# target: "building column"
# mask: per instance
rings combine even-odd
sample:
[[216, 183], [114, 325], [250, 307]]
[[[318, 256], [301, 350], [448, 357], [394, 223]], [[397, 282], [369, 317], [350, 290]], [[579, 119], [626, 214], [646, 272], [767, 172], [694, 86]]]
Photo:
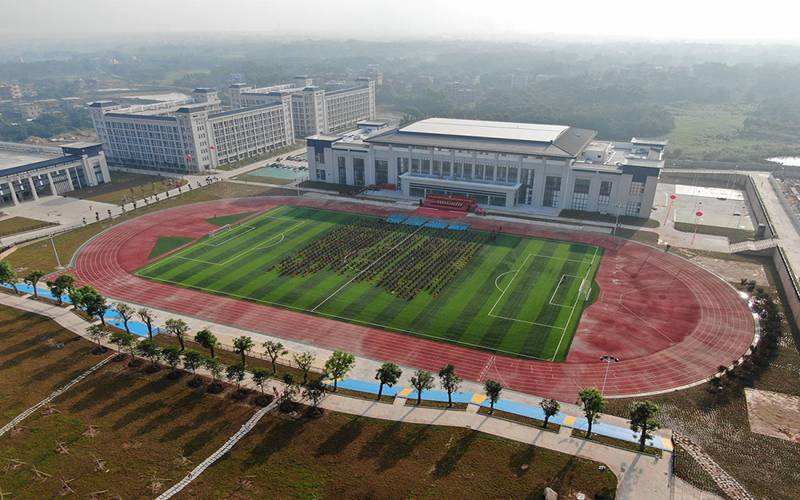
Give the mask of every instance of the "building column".
[[65, 170], [66, 177], [70, 187], [70, 191], [74, 191], [75, 189], [74, 185], [72, 181], [71, 174], [69, 170], [69, 168], [68, 166]]
[[58, 195], [58, 193], [50, 172], [47, 172], [46, 174], [51, 191], [52, 195], [54, 196]]
[[35, 201], [39, 199], [35, 184], [32, 177], [28, 177], [27, 179], [32, 192], [32, 194], [34, 201]]
[[88, 160], [88, 156], [84, 154], [81, 157], [82, 169], [83, 167], [85, 177], [89, 186], [96, 186], [98, 183], [96, 177], [94, 173], [94, 169], [91, 165]]
[[16, 206], [20, 204], [19, 200], [16, 194], [15, 189], [13, 185], [13, 181], [9, 181], [8, 184], [10, 188], [11, 197], [14, 204]]
[[103, 151], [99, 151], [98, 154], [99, 163], [103, 177], [106, 183], [110, 181], [110, 174], [107, 163], [105, 154]]

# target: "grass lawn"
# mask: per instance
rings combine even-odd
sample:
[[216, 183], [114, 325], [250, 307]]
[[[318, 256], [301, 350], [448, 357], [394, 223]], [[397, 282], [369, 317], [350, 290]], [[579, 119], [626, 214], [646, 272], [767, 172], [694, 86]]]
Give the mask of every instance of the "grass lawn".
[[246, 213], [233, 214], [224, 216], [214, 217], [206, 220], [212, 224], [221, 227], [230, 224], [232, 224], [242, 219], [255, 213], [256, 212], [244, 212]]
[[[615, 447], [640, 453], [638, 444], [614, 438], [593, 433], [589, 440]], [[645, 448], [644, 454], [662, 457], [662, 450], [647, 446]], [[570, 436], [582, 439], [586, 439], [586, 431], [577, 429], [573, 429]]]
[[160, 237], [157, 241], [147, 259], [151, 259], [169, 252], [193, 240], [189, 237]]
[[11, 235], [57, 225], [55, 223], [22, 217], [15, 216], [6, 219], [0, 220], [0, 237]]
[[[296, 190], [284, 190], [276, 188], [266, 188], [262, 186], [248, 186], [234, 183], [222, 182], [187, 191], [182, 194], [146, 207], [141, 207], [135, 211], [109, 221], [105, 220], [57, 235], [53, 239], [61, 259], [65, 262], [69, 260], [77, 249], [87, 240], [113, 225], [123, 222], [147, 213], [191, 203], [214, 200], [224, 198], [267, 195], [275, 195], [292, 196], [296, 195]], [[19, 248], [12, 254], [6, 258], [17, 271], [21, 273], [34, 269], [50, 272], [55, 271], [57, 265], [49, 239], [34, 242]]]
[[[583, 491], [590, 498], [613, 498], [617, 482], [612, 472], [599, 470], [599, 463], [462, 429], [406, 424], [327, 412], [319, 419], [296, 418], [276, 412], [266, 415], [254, 430], [180, 495], [185, 498], [316, 498], [327, 497], [436, 498], [465, 498], [477, 495], [490, 498], [539, 498], [547, 485], [564, 497]], [[214, 395], [187, 386], [189, 374], [175, 380], [167, 377], [167, 369], [148, 374], [143, 366], [130, 369], [125, 362], [112, 362], [54, 401], [54, 413], [38, 412], [0, 441], [0, 455], [4, 460], [0, 481], [4, 494], [19, 498], [52, 498], [63, 494], [65, 481], [78, 497], [153, 498], [173, 484], [225, 442], [256, 411], [252, 405], [233, 401], [229, 391]], [[48, 338], [61, 341], [76, 337], [45, 318], [0, 307], [0, 394], [4, 421], [48, 394], [51, 390], [106, 356], [90, 354], [94, 345], [80, 337], [61, 348], [51, 346]], [[36, 480], [34, 469], [45, 475]]]
[[124, 202], [130, 202], [137, 200], [177, 187], [178, 183], [184, 184], [185, 181], [168, 177], [163, 177], [118, 171], [112, 171], [110, 182], [91, 187], [87, 187], [71, 192], [66, 196], [120, 205]]
[[425, 228], [385, 222], [381, 219], [300, 207], [279, 207], [205, 239], [138, 270], [139, 275], [164, 282], [345, 320], [512, 354], [558, 361], [565, 357], [585, 302], [580, 289], [591, 283], [603, 253], [598, 247], [502, 234], [491, 240], [488, 233]]
[[679, 231], [690, 233], [696, 232], [702, 234], [727, 237], [731, 243], [735, 243], [745, 241], [751, 241], [755, 239], [755, 232], [751, 230], [747, 230], [735, 228], [688, 223], [675, 221], [673, 224], [675, 229]]

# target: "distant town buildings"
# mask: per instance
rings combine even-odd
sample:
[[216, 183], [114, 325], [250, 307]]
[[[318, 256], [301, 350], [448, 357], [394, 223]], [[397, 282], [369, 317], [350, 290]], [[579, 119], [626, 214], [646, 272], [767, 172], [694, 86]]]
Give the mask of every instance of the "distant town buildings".
[[62, 195], [71, 191], [109, 182], [110, 175], [101, 143], [76, 143], [64, 145], [59, 148], [0, 142], [0, 206], [17, 205], [28, 200], [37, 200], [43, 196]]
[[550, 209], [568, 209], [649, 218], [667, 142], [637, 139], [626, 142], [598, 141], [595, 131], [560, 125], [552, 125], [431, 118], [399, 128], [390, 128], [383, 121], [361, 122], [357, 131], [346, 134], [318, 134], [307, 139], [310, 178], [317, 181], [394, 190], [404, 197], [420, 199], [430, 194], [458, 195], [473, 198], [478, 204], [534, 212], [546, 212]]

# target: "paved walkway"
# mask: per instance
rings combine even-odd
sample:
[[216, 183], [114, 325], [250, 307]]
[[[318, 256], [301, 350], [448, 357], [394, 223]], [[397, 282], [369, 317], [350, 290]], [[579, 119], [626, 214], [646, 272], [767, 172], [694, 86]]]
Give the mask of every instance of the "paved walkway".
[[[428, 408], [408, 407], [398, 404], [388, 404], [330, 394], [323, 401], [321, 406], [326, 409], [355, 415], [409, 423], [469, 428], [501, 437], [601, 462], [610, 467], [619, 479], [617, 499], [670, 499], [670, 453], [665, 453], [664, 458], [653, 457], [570, 437], [571, 428], [563, 426], [558, 434], [503, 420], [481, 415], [472, 411], [457, 411]], [[65, 328], [84, 337], [89, 323], [67, 309], [21, 296], [0, 294], [0, 304], [36, 313], [49, 317]], [[280, 387], [280, 382], [272, 381], [273, 386]], [[248, 380], [245, 385], [253, 387]]]

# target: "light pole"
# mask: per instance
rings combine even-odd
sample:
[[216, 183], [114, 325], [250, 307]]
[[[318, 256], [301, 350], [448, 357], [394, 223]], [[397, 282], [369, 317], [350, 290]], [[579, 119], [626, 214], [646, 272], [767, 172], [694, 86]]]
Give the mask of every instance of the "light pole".
[[63, 267], [60, 260], [56, 247], [54, 243], [53, 235], [51, 233], [50, 238], [51, 245], [57, 262], [57, 269], [61, 270]]
[[601, 391], [601, 396], [604, 394], [607, 378], [610, 366], [613, 363], [619, 362], [619, 359], [613, 356], [609, 355], [604, 355], [600, 357], [601, 361], [606, 363], [607, 365], [605, 372], [602, 386]]
[[616, 232], [619, 224], [620, 212], [623, 205], [621, 204], [617, 204], [616, 207], [617, 208], [616, 213], [616, 217], [614, 229], [613, 228], [612, 235], [616, 237]]

